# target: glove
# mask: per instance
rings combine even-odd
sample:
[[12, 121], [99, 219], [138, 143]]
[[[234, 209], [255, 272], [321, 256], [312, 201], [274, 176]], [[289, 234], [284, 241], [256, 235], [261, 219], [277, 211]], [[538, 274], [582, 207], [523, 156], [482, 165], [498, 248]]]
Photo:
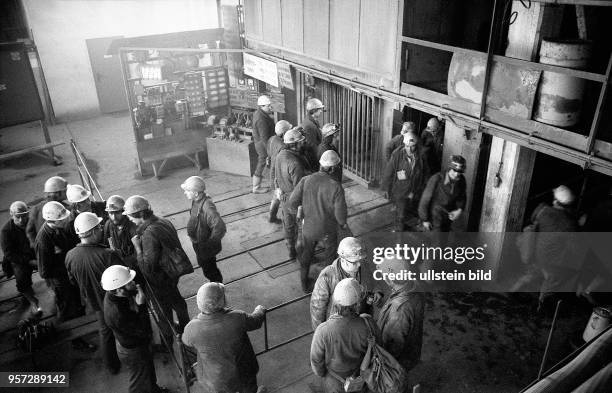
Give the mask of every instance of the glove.
[[269, 167], [270, 167], [271, 163], [271, 158], [272, 157], [268, 156], [266, 158], [266, 166]]

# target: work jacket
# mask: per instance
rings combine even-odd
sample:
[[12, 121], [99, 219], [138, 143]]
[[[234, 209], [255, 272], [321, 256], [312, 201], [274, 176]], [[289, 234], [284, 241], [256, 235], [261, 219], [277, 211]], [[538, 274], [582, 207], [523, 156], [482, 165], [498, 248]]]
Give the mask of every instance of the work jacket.
[[117, 253], [113, 251], [101, 244], [85, 244], [81, 243], [67, 253], [65, 260], [66, 269], [71, 282], [79, 287], [81, 294], [81, 298], [86, 299], [91, 308], [95, 311], [102, 311], [105, 292], [101, 285], [101, 281], [102, 273], [109, 267], [113, 265], [123, 265], [123, 262]]
[[[412, 199], [418, 200], [422, 192], [429, 175], [429, 168], [424, 158], [420, 153], [418, 149], [411, 155], [407, 153], [405, 147], [394, 151], [384, 170], [381, 188], [389, 193], [393, 200], [406, 199], [412, 192]], [[405, 179], [400, 179], [399, 172], [403, 171]]]
[[563, 232], [578, 232], [578, 224], [572, 210], [564, 208], [558, 208], [541, 203], [534, 211], [531, 218], [532, 223], [537, 223], [537, 230], [538, 234], [536, 238], [535, 249], [536, 262], [541, 266], [557, 266], [576, 271], [580, 270], [584, 261], [580, 256], [579, 248], [576, 242], [576, 237], [571, 234], [563, 234]]
[[[48, 202], [53, 200], [47, 198], [30, 208], [28, 224], [26, 226], [26, 233], [29, 240], [33, 247], [38, 233], [38, 232], [45, 222], [45, 221], [42, 217], [42, 209], [44, 205]], [[70, 210], [70, 204], [65, 201], [61, 201], [62, 205], [68, 210]], [[67, 221], [65, 224], [68, 225]]]
[[285, 145], [282, 138], [274, 134], [268, 141], [268, 155], [270, 158], [270, 183], [274, 186], [275, 176], [275, 165], [276, 159], [281, 150], [284, 150], [286, 146]]
[[190, 218], [187, 225], [187, 233], [195, 247], [203, 258], [211, 258], [218, 254], [222, 249], [221, 241], [226, 232], [226, 226], [216, 208], [215, 204], [209, 196], [205, 195], [200, 201], [192, 201], [190, 212]]
[[41, 277], [45, 279], [68, 279], [65, 263], [65, 258], [68, 251], [75, 247], [77, 243], [72, 235], [64, 228], [51, 228], [45, 222], [39, 231], [35, 241], [35, 250], [38, 262], [38, 270]]
[[137, 233], [140, 237], [141, 241], [142, 253], [137, 255], [138, 266], [148, 282], [153, 288], [162, 291], [174, 287], [178, 284], [178, 279], [171, 279], [162, 268], [162, 263], [173, 263], [170, 261], [162, 262], [162, 258], [169, 258], [167, 252], [164, 252], [164, 248], [171, 248], [182, 247], [177, 234], [176, 230], [170, 221], [153, 215], [150, 219], [137, 227]]
[[34, 250], [31, 245], [26, 235], [25, 228], [18, 227], [11, 218], [2, 228], [0, 232], [0, 244], [4, 255], [4, 259], [14, 265], [29, 265], [29, 261], [36, 259]]
[[306, 142], [305, 151], [305, 155], [309, 166], [309, 170], [313, 171], [318, 171], [319, 167], [317, 156], [317, 149], [322, 140], [322, 134], [320, 126], [317, 120], [315, 120], [312, 116], [308, 115], [306, 119], [302, 123], [301, 127], [302, 127]]
[[111, 329], [116, 340], [123, 348], [132, 349], [149, 345], [151, 340], [152, 335], [151, 324], [146, 304], [140, 305], [136, 304], [133, 297], [119, 297], [107, 292], [104, 298], [104, 306], [103, 311], [106, 324]]
[[424, 297], [422, 293], [417, 291], [417, 288], [409, 288], [405, 287], [398, 290], [392, 291], [381, 308], [378, 317], [377, 324], [380, 329], [382, 345], [408, 372], [420, 361], [423, 333], [424, 307]]
[[275, 161], [276, 187], [280, 188], [285, 197], [288, 198], [302, 178], [307, 175], [307, 165], [303, 156], [293, 150], [285, 149], [280, 151]]
[[303, 206], [304, 223], [303, 228], [303, 236], [313, 240], [323, 239], [326, 234], [337, 231], [339, 226], [345, 226], [347, 221], [347, 208], [344, 191], [340, 183], [325, 172], [318, 172], [302, 178], [292, 193], [289, 202], [289, 208], [295, 211], [299, 205]]
[[457, 209], [464, 209], [466, 204], [466, 183], [465, 178], [462, 174], [456, 182], [452, 182], [448, 179], [447, 170], [433, 175], [428, 181], [425, 189], [422, 194], [418, 210], [421, 221], [431, 221], [435, 219], [448, 216], [448, 213]]
[[384, 152], [385, 162], [389, 161], [393, 152], [399, 148], [404, 146], [403, 139], [403, 134], [399, 134], [399, 135], [394, 136], [385, 146]]
[[133, 269], [137, 266], [136, 259], [136, 252], [133, 244], [131, 240], [136, 234], [136, 225], [129, 220], [127, 216], [123, 216], [119, 225], [115, 225], [110, 219], [104, 224], [104, 243], [110, 246], [110, 239], [112, 239], [113, 247], [117, 252], [125, 264], [127, 266]]
[[186, 325], [181, 339], [186, 345], [194, 347], [198, 353], [197, 374], [199, 382], [211, 391], [232, 392], [240, 391], [243, 384], [257, 374], [259, 367], [254, 351], [247, 332], [258, 329], [262, 326], [265, 317], [263, 312], [249, 314], [243, 311], [226, 309], [210, 314], [200, 314]]
[[425, 157], [432, 173], [438, 173], [441, 169], [441, 161], [443, 152], [444, 132], [443, 130], [438, 130], [435, 135], [428, 131], [424, 130], [422, 133], [420, 142], [422, 147], [422, 153]]
[[[311, 323], [313, 329], [329, 318], [333, 311], [332, 293], [340, 280], [351, 277], [341, 266], [339, 257], [330, 265], [325, 267], [320, 273], [316, 281], [311, 295], [310, 304]], [[371, 306], [367, 305], [366, 301], [368, 296], [372, 295], [376, 290], [373, 275], [373, 271], [369, 262], [363, 261], [359, 270], [354, 278], [360, 283], [362, 290], [362, 300], [359, 313], [371, 313]]]
[[[316, 329], [312, 338], [310, 357], [312, 370], [317, 376], [325, 377], [330, 369], [344, 379], [358, 370], [368, 347], [369, 328], [363, 318], [357, 315], [341, 316], [333, 313], [328, 320], [320, 324]], [[379, 332], [375, 332], [376, 337]]]
[[275, 134], [274, 129], [275, 129], [274, 120], [266, 113], [259, 107], [253, 114], [253, 121], [252, 125], [253, 135], [252, 133], [254, 143], [264, 143], [264, 150], [268, 140], [271, 136]]

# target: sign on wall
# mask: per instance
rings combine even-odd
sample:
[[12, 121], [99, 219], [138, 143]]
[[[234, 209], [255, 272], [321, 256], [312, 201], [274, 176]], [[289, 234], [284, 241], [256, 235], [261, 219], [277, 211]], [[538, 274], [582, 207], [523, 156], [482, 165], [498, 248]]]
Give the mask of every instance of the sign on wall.
[[290, 65], [286, 63], [278, 62], [277, 64], [278, 72], [278, 78], [280, 86], [292, 90], [294, 90], [292, 77], [291, 72]]
[[278, 87], [278, 72], [276, 63], [244, 52], [243, 56], [244, 64], [244, 73], [257, 79], [276, 87]]

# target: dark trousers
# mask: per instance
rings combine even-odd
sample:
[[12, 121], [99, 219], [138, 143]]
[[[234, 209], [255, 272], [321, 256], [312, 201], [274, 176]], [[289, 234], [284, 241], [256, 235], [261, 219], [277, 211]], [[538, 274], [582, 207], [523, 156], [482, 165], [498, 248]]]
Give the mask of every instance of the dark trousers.
[[96, 314], [98, 322], [100, 345], [100, 349], [103, 361], [108, 370], [114, 371], [118, 369], [120, 365], [115, 343], [115, 338], [113, 332], [105, 323], [103, 311], [96, 311]]
[[394, 204], [396, 208], [396, 229], [399, 231], [404, 231], [407, 229], [406, 220], [410, 218], [418, 216], [416, 203], [414, 198], [394, 198]]
[[202, 250], [198, 248], [197, 244], [193, 244], [193, 247], [196, 254], [198, 264], [202, 269], [204, 276], [211, 282], [217, 282], [222, 283], [223, 279], [222, 275], [216, 264], [216, 255], [211, 256]]
[[283, 214], [282, 219], [283, 222], [284, 236], [289, 247], [295, 247], [296, 240], [297, 236], [297, 223], [296, 214], [291, 212], [288, 205], [286, 201], [287, 198], [283, 195], [283, 197], [281, 200], [281, 206]]
[[190, 320], [186, 303], [184, 299], [178, 290], [176, 284], [161, 288], [152, 287], [155, 296], [167, 321], [161, 324], [160, 329], [167, 343], [169, 344], [173, 342], [173, 334], [167, 323], [173, 323], [174, 320], [172, 311], [174, 310], [178, 318], [179, 323], [178, 332], [182, 333], [185, 326]]
[[117, 353], [120, 360], [126, 367], [128, 371], [128, 393], [153, 393], [158, 390], [153, 355], [149, 345], [133, 348], [124, 348], [117, 341], [116, 346]]
[[266, 147], [266, 142], [262, 141], [258, 142], [255, 142], [254, 146], [258, 156], [256, 168], [254, 172], [254, 176], [261, 177], [266, 163], [267, 154]]
[[327, 265], [331, 264], [335, 258], [337, 250], [337, 231], [333, 231], [327, 234], [321, 239], [310, 238], [307, 234], [303, 234], [303, 249], [298, 259], [300, 263], [300, 278], [303, 286], [308, 283], [308, 279], [309, 269], [314, 259], [315, 249], [318, 242], [322, 243], [323, 249], [323, 262]]
[[432, 221], [433, 231], [442, 232], [450, 232], [451, 230], [452, 221], [448, 217], [448, 213], [445, 209], [440, 206], [434, 206], [432, 210]]
[[58, 322], [61, 322], [84, 315], [84, 308], [81, 303], [79, 288], [71, 284], [67, 277], [58, 277], [54, 278], [46, 278], [46, 285], [54, 291], [57, 311], [56, 317]]

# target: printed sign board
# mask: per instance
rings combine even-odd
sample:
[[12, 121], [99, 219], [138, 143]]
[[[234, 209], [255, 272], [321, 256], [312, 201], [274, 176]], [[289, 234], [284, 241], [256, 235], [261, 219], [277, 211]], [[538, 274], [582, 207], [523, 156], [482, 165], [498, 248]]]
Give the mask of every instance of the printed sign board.
[[291, 72], [290, 65], [286, 63], [279, 62], [277, 64], [278, 74], [278, 78], [280, 86], [292, 90], [294, 90], [292, 77]]
[[276, 63], [244, 52], [243, 56], [244, 64], [244, 73], [257, 79], [276, 87], [278, 87], [278, 72]]

